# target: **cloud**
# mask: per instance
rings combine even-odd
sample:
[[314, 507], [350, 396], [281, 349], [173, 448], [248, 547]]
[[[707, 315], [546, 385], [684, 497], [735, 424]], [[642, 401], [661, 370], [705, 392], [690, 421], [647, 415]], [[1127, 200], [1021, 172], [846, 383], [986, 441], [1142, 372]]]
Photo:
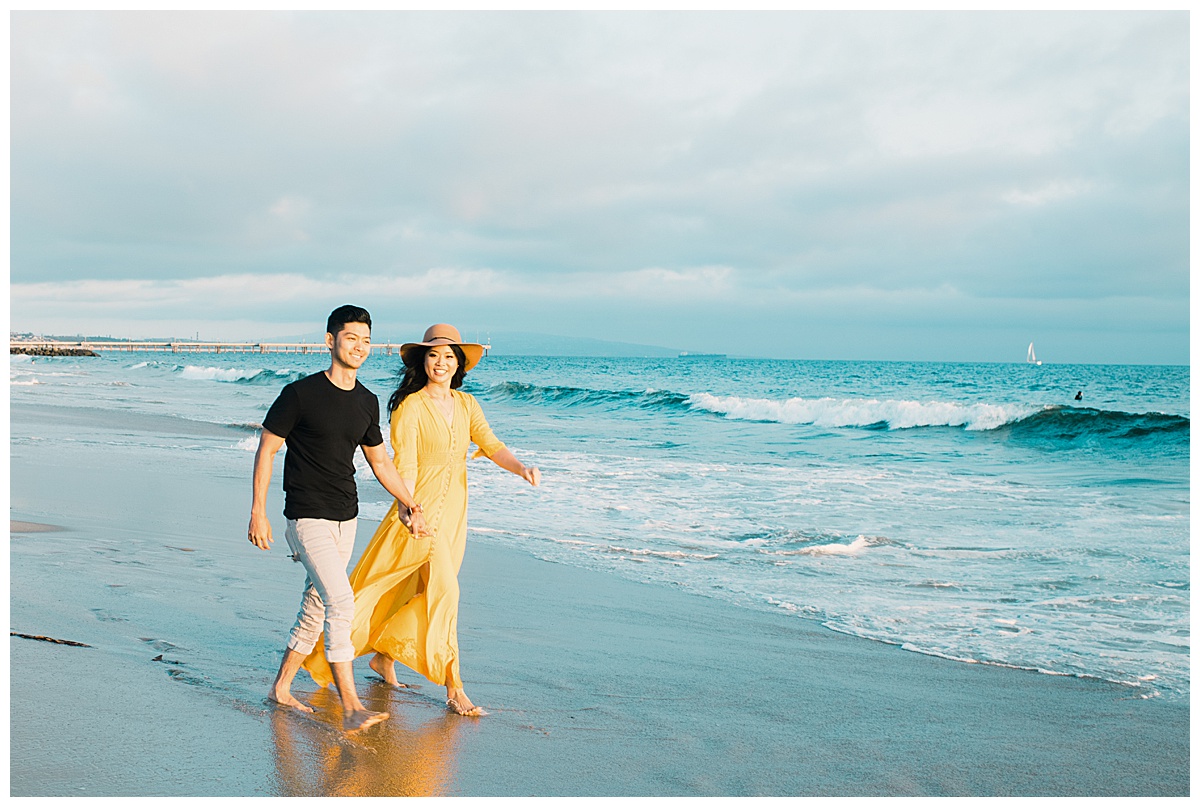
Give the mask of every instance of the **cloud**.
[[1041, 206], [1049, 203], [1067, 199], [1089, 191], [1093, 188], [1093, 184], [1085, 181], [1051, 181], [1031, 189], [1013, 189], [1003, 194], [1002, 199], [1010, 204], [1016, 205]]
[[[131, 296], [229, 321], [259, 275], [293, 303], [349, 292], [421, 300], [537, 300], [572, 307], [574, 320], [617, 329], [610, 307], [615, 291], [657, 301], [661, 317], [683, 328], [699, 304], [721, 296], [748, 314], [773, 296], [814, 295], [846, 288], [885, 293], [953, 288], [970, 299], [998, 299], [1014, 293], [1053, 301], [1140, 297], [1172, 301], [1188, 293], [1188, 30], [1186, 13], [720, 13], [14, 13], [12, 24], [11, 275], [15, 301], [61, 292], [72, 306], [74, 281], [133, 282]], [[555, 322], [554, 311], [529, 310], [528, 330]], [[742, 327], [716, 321], [708, 328], [733, 335]], [[79, 311], [100, 311], [83, 296]]]
[[301, 274], [244, 274], [170, 280], [89, 280], [12, 284], [10, 291], [13, 308], [23, 318], [54, 312], [75, 314], [88, 319], [112, 310], [130, 318], [145, 310], [168, 311], [205, 310], [233, 318], [258, 309], [273, 313], [298, 303], [320, 305], [328, 300], [363, 299], [390, 302], [422, 302], [447, 298], [504, 303], [535, 300], [549, 304], [625, 299], [635, 294], [642, 305], [661, 305], [670, 301], [719, 299], [734, 288], [734, 271], [728, 267], [699, 267], [682, 271], [654, 268], [611, 274], [575, 274], [552, 286], [516, 273], [484, 269], [435, 268], [416, 275], [387, 277], [358, 275], [345, 275], [317, 278]]

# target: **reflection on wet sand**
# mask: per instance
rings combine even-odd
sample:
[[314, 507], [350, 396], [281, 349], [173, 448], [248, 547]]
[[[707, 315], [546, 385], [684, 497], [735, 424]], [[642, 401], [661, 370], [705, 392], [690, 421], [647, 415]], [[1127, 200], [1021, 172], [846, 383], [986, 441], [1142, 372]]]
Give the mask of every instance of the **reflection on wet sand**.
[[64, 531], [65, 528], [57, 525], [13, 520], [10, 519], [10, 533], [26, 533], [57, 532]]
[[[391, 718], [359, 735], [347, 736], [341, 732], [341, 708], [333, 688], [325, 688], [303, 698], [317, 711], [310, 715], [287, 709], [275, 709], [270, 716], [275, 746], [277, 796], [444, 796], [451, 781], [457, 738], [463, 730], [470, 731], [473, 723], [448, 713], [420, 695], [406, 701], [391, 699], [395, 691], [383, 683], [373, 682], [360, 695], [368, 709], [390, 711]], [[415, 711], [429, 716], [418, 724], [412, 718]]]

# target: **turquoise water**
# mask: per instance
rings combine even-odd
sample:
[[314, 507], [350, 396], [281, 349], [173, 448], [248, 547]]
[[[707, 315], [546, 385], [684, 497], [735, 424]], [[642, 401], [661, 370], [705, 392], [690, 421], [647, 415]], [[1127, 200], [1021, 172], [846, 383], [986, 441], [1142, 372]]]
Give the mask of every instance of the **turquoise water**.
[[[709, 359], [602, 359], [492, 356], [469, 375], [465, 389], [479, 398], [497, 434], [545, 475], [538, 491], [483, 460], [471, 463], [472, 540], [510, 545], [554, 561], [590, 567], [655, 585], [679, 586], [750, 608], [782, 610], [840, 631], [948, 658], [1110, 680], [1128, 684], [1131, 697], [1186, 697], [1189, 690], [1189, 376], [1187, 367], [836, 362]], [[155, 415], [239, 427], [244, 438], [200, 440], [179, 420], [179, 455], [218, 474], [249, 477], [258, 424], [283, 383], [326, 367], [324, 356], [107, 354], [99, 358], [11, 359], [10, 393], [13, 406], [88, 407], [97, 410], [95, 431], [75, 428], [57, 438], [103, 442], [116, 452], [138, 443], [137, 429], [115, 430], [103, 424]], [[384, 402], [394, 385], [398, 358], [375, 355], [359, 376]], [[390, 503], [359, 458], [362, 515], [380, 519]], [[13, 442], [50, 438], [13, 430]]]

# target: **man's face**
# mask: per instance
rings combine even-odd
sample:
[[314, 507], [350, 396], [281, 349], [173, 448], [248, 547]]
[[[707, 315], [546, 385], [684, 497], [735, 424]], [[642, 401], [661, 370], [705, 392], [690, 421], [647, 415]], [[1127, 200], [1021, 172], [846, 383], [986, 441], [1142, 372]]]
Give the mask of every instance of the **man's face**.
[[366, 323], [353, 322], [345, 324], [336, 336], [326, 333], [326, 341], [331, 350], [334, 362], [351, 369], [358, 369], [369, 355], [371, 342], [370, 328]]

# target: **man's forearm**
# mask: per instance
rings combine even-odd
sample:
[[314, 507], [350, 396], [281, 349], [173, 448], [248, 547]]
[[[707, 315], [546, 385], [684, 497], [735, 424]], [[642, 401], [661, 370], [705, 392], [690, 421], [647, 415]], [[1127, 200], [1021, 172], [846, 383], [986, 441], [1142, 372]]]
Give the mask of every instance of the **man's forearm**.
[[408, 508], [413, 508], [416, 504], [410, 488], [389, 461], [378, 468], [373, 468], [377, 479], [386, 491]]
[[374, 446], [362, 446], [363, 453], [376, 478], [389, 494], [410, 509], [416, 506], [411, 490], [402, 478], [381, 444]]
[[260, 446], [255, 458], [252, 486], [252, 514], [265, 515], [268, 495], [272, 473], [274, 454], [266, 451]]

